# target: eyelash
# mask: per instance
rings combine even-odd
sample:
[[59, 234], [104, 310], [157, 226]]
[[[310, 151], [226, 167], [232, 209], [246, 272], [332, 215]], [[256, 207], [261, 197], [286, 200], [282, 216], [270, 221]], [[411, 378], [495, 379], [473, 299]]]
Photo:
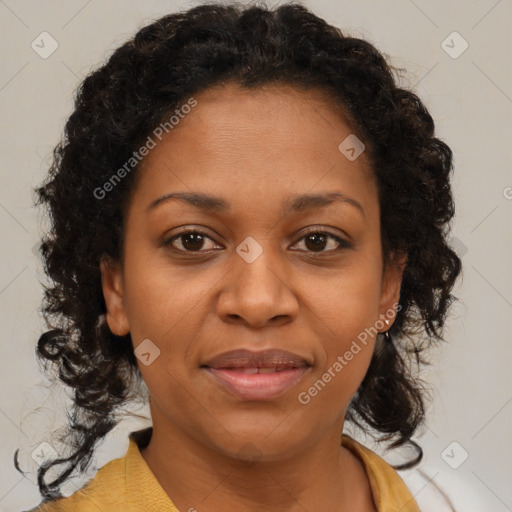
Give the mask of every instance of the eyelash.
[[[342, 238], [326, 231], [313, 228], [305, 233], [298, 239], [296, 243], [304, 239], [309, 236], [317, 234], [326, 236], [333, 239], [339, 243], [339, 247], [335, 249], [324, 251], [298, 251], [301, 252], [307, 252], [316, 255], [327, 254], [337, 252], [346, 249], [353, 248], [353, 244]], [[199, 234], [215, 242], [206, 232], [198, 228], [189, 229], [176, 234], [162, 242], [162, 246], [171, 246], [171, 248], [179, 252], [186, 253], [196, 253], [209, 252], [204, 250], [194, 251], [190, 251], [179, 249], [172, 247], [172, 242], [189, 234]]]

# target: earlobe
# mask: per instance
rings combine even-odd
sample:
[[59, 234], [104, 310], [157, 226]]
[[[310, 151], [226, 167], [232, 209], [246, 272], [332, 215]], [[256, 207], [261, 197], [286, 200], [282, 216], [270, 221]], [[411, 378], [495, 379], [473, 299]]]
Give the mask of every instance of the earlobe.
[[122, 272], [119, 264], [114, 262], [108, 258], [102, 257], [100, 264], [102, 288], [107, 310], [105, 316], [109, 327], [112, 333], [118, 336], [126, 336], [130, 331], [129, 324], [124, 304], [124, 294], [122, 276]]

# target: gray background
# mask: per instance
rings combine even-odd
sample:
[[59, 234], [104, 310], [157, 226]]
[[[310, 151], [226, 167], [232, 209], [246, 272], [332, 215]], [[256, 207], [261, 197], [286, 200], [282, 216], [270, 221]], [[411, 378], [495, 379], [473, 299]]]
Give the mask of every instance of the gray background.
[[[380, 1], [317, 0], [305, 2], [318, 15], [350, 34], [369, 40], [388, 55], [392, 63], [409, 71], [402, 84], [416, 90], [435, 119], [438, 136], [447, 142], [456, 154], [453, 183], [457, 212], [453, 227], [453, 243], [463, 260], [464, 269], [454, 293], [462, 300], [454, 307], [445, 331], [447, 342], [431, 353], [432, 364], [421, 376], [433, 387], [426, 428], [417, 434], [426, 456], [420, 470], [401, 473], [424, 510], [447, 511], [434, 497], [434, 482], [443, 487], [460, 511], [512, 511], [512, 401], [511, 344], [512, 292], [511, 251], [512, 182], [510, 149], [512, 98], [511, 38], [512, 0], [451, 1], [396, 0]], [[38, 311], [42, 297], [41, 266], [34, 249], [46, 220], [33, 206], [32, 188], [42, 181], [66, 119], [71, 112], [74, 89], [82, 78], [139, 28], [161, 15], [193, 6], [200, 2], [111, 0], [28, 1], [0, 0], [0, 33], [3, 58], [0, 73], [0, 106], [2, 117], [0, 144], [0, 225], [2, 244], [0, 271], [1, 368], [0, 429], [4, 441], [0, 446], [0, 511], [18, 511], [35, 505], [41, 500], [35, 483], [37, 463], [30, 455], [45, 440], [56, 446], [51, 434], [65, 423], [63, 405], [70, 402], [64, 390], [50, 390], [36, 363], [34, 347], [44, 326]], [[126, 453], [128, 431], [148, 425], [149, 420], [128, 420], [115, 430], [96, 454], [96, 468]], [[14, 450], [19, 447], [22, 467], [29, 472], [25, 478], [16, 471], [12, 461]], [[64, 489], [69, 495], [94, 475], [94, 468], [84, 479], [71, 481]], [[40, 33], [47, 31], [59, 46], [47, 59], [39, 54], [50, 49], [51, 40]], [[30, 45], [39, 43], [38, 54]], [[372, 448], [370, 440], [357, 436]]]

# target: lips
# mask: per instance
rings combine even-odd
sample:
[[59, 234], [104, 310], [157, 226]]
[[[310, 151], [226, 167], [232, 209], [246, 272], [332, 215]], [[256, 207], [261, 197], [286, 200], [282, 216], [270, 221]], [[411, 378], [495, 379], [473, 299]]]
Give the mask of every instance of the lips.
[[309, 360], [299, 355], [279, 349], [269, 349], [257, 352], [242, 349], [224, 353], [211, 359], [201, 366], [219, 384], [230, 393], [246, 400], [263, 400], [277, 397], [299, 382], [312, 365]]
[[269, 349], [257, 352], [243, 349], [226, 352], [208, 361], [203, 365], [211, 368], [218, 369], [272, 369], [281, 370], [287, 368], [294, 368], [308, 366], [312, 366], [305, 358], [290, 352], [278, 349]]

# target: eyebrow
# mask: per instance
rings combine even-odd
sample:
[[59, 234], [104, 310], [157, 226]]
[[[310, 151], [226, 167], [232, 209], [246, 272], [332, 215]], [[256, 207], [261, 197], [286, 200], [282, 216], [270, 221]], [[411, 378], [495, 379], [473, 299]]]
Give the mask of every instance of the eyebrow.
[[[322, 208], [337, 202], [350, 205], [358, 209], [363, 216], [365, 216], [365, 212], [361, 204], [356, 200], [340, 192], [330, 192], [332, 193], [314, 194], [306, 194], [289, 197], [283, 204], [283, 211], [289, 211], [289, 213], [298, 213], [317, 208]], [[208, 213], [221, 213], [229, 211], [230, 207], [229, 203], [222, 198], [201, 193], [187, 192], [173, 192], [164, 195], [151, 202], [146, 209], [146, 213], [162, 204], [174, 199], [186, 202]]]

